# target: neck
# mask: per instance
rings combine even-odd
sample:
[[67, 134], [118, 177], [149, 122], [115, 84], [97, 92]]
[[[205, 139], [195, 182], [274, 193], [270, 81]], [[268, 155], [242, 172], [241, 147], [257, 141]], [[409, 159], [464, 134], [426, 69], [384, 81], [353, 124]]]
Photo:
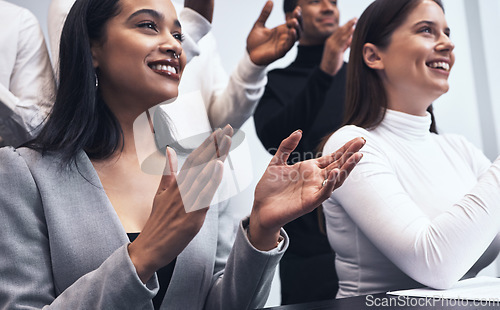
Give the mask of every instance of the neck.
[[151, 131], [150, 124], [146, 117], [146, 109], [151, 109], [152, 104], [148, 104], [146, 100], [142, 100], [135, 98], [125, 98], [118, 93], [109, 94], [102, 90], [103, 99], [116, 118], [121, 127], [123, 135], [123, 145], [120, 145], [116, 153], [112, 157], [136, 154], [137, 150], [136, 149], [135, 137], [137, 137], [138, 143], [144, 140], [147, 134], [151, 135]]
[[394, 88], [386, 84], [385, 87], [387, 95], [388, 105], [389, 109], [413, 115], [418, 116], [425, 116], [428, 108], [437, 97], [431, 97], [430, 94], [424, 94], [420, 91], [421, 92], [416, 92], [411, 89], [403, 89], [400, 87]]

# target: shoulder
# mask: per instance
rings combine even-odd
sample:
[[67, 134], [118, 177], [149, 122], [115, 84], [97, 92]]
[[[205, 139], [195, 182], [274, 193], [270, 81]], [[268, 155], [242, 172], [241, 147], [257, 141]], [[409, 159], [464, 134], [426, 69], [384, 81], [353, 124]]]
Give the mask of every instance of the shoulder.
[[[11, 3], [6, 1], [0, 1], [0, 17], [4, 21], [3, 26], [7, 25], [9, 24], [4, 22], [6, 18], [8, 22], [16, 21], [16, 25], [20, 25], [23, 27], [34, 25], [32, 24], [38, 25], [38, 21], [34, 14], [29, 10], [25, 8]], [[28, 22], [28, 25], [23, 24]]]
[[356, 126], [352, 125], [348, 125], [342, 127], [333, 133], [328, 139], [323, 149], [323, 153], [330, 153], [335, 151], [341, 147], [346, 143], [351, 140], [357, 137], [361, 137], [365, 138], [368, 143], [368, 138], [372, 136], [369, 131], [363, 128]]
[[443, 134], [439, 135], [434, 135], [434, 137], [437, 142], [445, 151], [452, 152], [467, 162], [477, 174], [480, 174], [491, 165], [491, 161], [486, 157], [480, 148], [475, 145], [463, 136], [456, 134]]
[[37, 198], [36, 184], [25, 157], [16, 149], [9, 147], [0, 148], [0, 197], [1, 205], [7, 206], [10, 202], [16, 204], [21, 200], [36, 200]]

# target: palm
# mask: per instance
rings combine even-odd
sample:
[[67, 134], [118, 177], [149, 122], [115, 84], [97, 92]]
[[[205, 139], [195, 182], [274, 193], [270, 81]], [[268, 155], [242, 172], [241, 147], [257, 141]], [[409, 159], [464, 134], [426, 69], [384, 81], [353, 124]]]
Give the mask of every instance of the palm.
[[[320, 192], [322, 188], [321, 184], [325, 178], [321, 169], [317, 164], [316, 160], [297, 163], [292, 166], [288, 165], [277, 165], [269, 166], [261, 180], [258, 184], [256, 190], [260, 192], [262, 199], [255, 202], [265, 206], [273, 206], [267, 211], [269, 220], [279, 222], [278, 217], [283, 217], [290, 218], [297, 217], [295, 213], [307, 213], [311, 211], [316, 207], [317, 200], [316, 197]], [[280, 201], [279, 205], [272, 205], [274, 201]]]
[[284, 56], [293, 46], [296, 40], [296, 36], [292, 30], [285, 25], [281, 25], [272, 29], [262, 28], [255, 28], [249, 35], [247, 42], [248, 51], [253, 62], [258, 65], [267, 65]]
[[293, 46], [298, 37], [299, 29], [297, 20], [293, 19], [284, 24], [283, 24], [271, 29], [266, 28], [265, 24], [271, 12], [273, 4], [269, 0], [264, 7], [258, 19], [254, 25], [247, 39], [247, 50], [253, 63], [260, 65], [267, 65], [284, 56]]
[[[267, 228], [280, 227], [297, 218], [312, 211], [331, 195], [332, 191], [340, 186], [353, 168], [361, 158], [361, 154], [356, 152], [363, 146], [364, 142], [361, 138], [354, 139], [336, 152], [322, 157], [301, 162], [291, 165], [286, 164], [289, 155], [297, 145], [301, 137], [300, 132], [296, 132], [283, 141], [257, 186], [255, 192], [254, 210], [259, 218], [260, 225]], [[329, 181], [323, 184], [326, 178]]]

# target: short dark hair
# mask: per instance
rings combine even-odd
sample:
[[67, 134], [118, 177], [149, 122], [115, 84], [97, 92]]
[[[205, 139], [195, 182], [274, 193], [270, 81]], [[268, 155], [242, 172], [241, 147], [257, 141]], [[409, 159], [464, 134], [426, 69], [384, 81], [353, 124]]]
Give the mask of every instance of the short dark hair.
[[96, 71], [93, 65], [91, 49], [91, 42], [102, 42], [105, 38], [105, 25], [113, 17], [119, 14], [120, 10], [119, 0], [77, 0], [69, 12], [61, 34], [59, 62], [59, 85], [52, 111], [47, 121], [37, 138], [26, 145], [43, 153], [57, 150], [61, 155], [64, 162], [68, 164], [75, 159], [78, 153], [83, 149], [91, 159], [102, 159], [111, 156], [123, 142], [123, 135], [121, 127], [115, 116], [105, 103], [96, 85]]
[[296, 7], [298, 4], [298, 0], [284, 0], [283, 6], [284, 14], [292, 12]]
[[[390, 43], [393, 32], [405, 21], [408, 16], [423, 0], [376, 0], [365, 10], [357, 23], [352, 42], [347, 74], [346, 98], [344, 124], [351, 124], [365, 128], [374, 128], [383, 120], [388, 103], [386, 93], [382, 81], [376, 71], [370, 68], [365, 64], [363, 56], [363, 46], [367, 43], [371, 43], [382, 49], [386, 48]], [[431, 105], [428, 110], [431, 114], [432, 120], [431, 131], [437, 133]], [[441, 0], [432, 0], [437, 4], [444, 10]]]

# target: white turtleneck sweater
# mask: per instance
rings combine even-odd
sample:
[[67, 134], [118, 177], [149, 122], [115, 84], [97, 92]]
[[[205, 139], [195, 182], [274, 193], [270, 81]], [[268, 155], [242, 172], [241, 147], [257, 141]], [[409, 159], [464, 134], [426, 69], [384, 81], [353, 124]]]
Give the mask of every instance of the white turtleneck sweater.
[[342, 186], [323, 204], [330, 244], [337, 254], [336, 265], [340, 288], [337, 298], [415, 287], [424, 285], [436, 288], [447, 288], [463, 277], [471, 277], [494, 260], [500, 251], [500, 157], [492, 164], [480, 151], [462, 137], [454, 135], [437, 135], [429, 132], [431, 121], [430, 115], [421, 117], [388, 110], [382, 123], [373, 130], [367, 130], [354, 126], [345, 126], [331, 136], [324, 148], [324, 152], [333, 152], [350, 139], [361, 136], [368, 140], [362, 150], [363, 158]]

